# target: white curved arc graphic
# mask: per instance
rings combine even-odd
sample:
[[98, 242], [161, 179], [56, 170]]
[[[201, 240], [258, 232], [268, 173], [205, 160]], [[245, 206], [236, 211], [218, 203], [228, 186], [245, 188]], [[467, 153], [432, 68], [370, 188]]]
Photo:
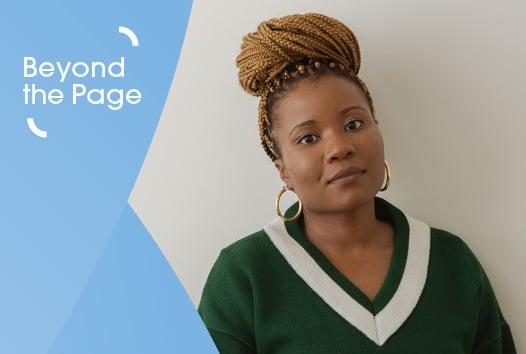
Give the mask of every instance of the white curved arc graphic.
[[28, 118], [27, 117], [27, 122], [28, 126], [32, 133], [41, 138], [47, 138], [47, 131], [41, 129], [37, 127], [32, 117]]
[[131, 42], [133, 47], [135, 47], [139, 46], [139, 42], [137, 37], [133, 31], [129, 28], [124, 26], [119, 26], [119, 33], [124, 34], [129, 38]]

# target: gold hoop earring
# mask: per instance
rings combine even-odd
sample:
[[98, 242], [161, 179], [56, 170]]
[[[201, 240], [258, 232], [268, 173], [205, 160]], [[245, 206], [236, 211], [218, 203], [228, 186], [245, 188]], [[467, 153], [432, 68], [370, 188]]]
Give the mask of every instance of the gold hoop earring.
[[382, 192], [388, 189], [388, 188], [390, 184], [390, 178], [391, 180], [390, 173], [390, 169], [388, 164], [386, 160], [384, 160], [384, 164], [386, 172], [386, 179], [383, 185], [380, 189]]
[[283, 186], [276, 198], [275, 204], [277, 215], [285, 222], [294, 221], [298, 219], [301, 215], [303, 210], [303, 208], [302, 204], [300, 200], [298, 200], [299, 205], [298, 210], [294, 216], [288, 218], [283, 214], [282, 213], [279, 206], [280, 200], [282, 196], [287, 190], [286, 186]]

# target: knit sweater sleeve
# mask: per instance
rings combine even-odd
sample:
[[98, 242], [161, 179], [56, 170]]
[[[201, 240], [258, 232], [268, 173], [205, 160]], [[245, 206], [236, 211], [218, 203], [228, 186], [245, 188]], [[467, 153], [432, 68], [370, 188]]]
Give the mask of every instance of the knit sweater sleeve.
[[471, 259], [471, 263], [478, 273], [479, 279], [479, 288], [477, 296], [478, 308], [479, 308], [477, 325], [474, 345], [473, 350], [473, 354], [516, 354], [514, 342], [509, 325], [506, 322], [501, 312], [495, 295], [489, 280], [481, 265], [472, 252], [468, 249], [468, 255]]
[[198, 310], [216, 345], [220, 353], [237, 354], [251, 354], [256, 352], [254, 337], [253, 302], [250, 275], [243, 265], [243, 259], [235, 252], [227, 248], [221, 252], [212, 269], [205, 285]]

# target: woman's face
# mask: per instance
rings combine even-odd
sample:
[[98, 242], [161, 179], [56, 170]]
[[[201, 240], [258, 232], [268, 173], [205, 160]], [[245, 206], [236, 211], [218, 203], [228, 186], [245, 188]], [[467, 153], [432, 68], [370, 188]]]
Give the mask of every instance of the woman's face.
[[382, 136], [372, 116], [366, 97], [358, 85], [349, 79], [332, 74], [325, 74], [318, 78], [301, 80], [274, 104], [272, 111], [274, 137], [277, 141], [281, 155], [275, 163], [281, 178], [289, 189], [294, 190], [304, 206], [305, 212], [320, 213], [336, 213], [349, 211], [372, 201], [382, 185], [384, 177], [384, 148]]

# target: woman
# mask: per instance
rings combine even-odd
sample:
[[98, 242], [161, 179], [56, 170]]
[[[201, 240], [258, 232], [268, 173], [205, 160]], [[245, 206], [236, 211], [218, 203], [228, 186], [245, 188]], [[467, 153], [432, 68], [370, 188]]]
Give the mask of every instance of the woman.
[[[263, 148], [274, 163], [285, 185], [276, 202], [279, 217], [259, 231], [225, 248], [215, 263], [204, 289], [199, 311], [221, 353], [449, 353], [515, 353], [513, 340], [483, 269], [468, 248], [458, 237], [415, 220], [375, 195], [389, 186], [389, 167], [385, 161], [383, 141], [374, 116], [374, 107], [367, 87], [358, 77], [360, 54], [358, 43], [353, 33], [339, 21], [320, 14], [290, 15], [263, 22], [256, 32], [245, 36], [237, 61], [241, 86], [249, 93], [261, 97], [258, 122]], [[294, 191], [300, 200], [283, 215], [279, 210], [279, 199], [286, 190]]]

